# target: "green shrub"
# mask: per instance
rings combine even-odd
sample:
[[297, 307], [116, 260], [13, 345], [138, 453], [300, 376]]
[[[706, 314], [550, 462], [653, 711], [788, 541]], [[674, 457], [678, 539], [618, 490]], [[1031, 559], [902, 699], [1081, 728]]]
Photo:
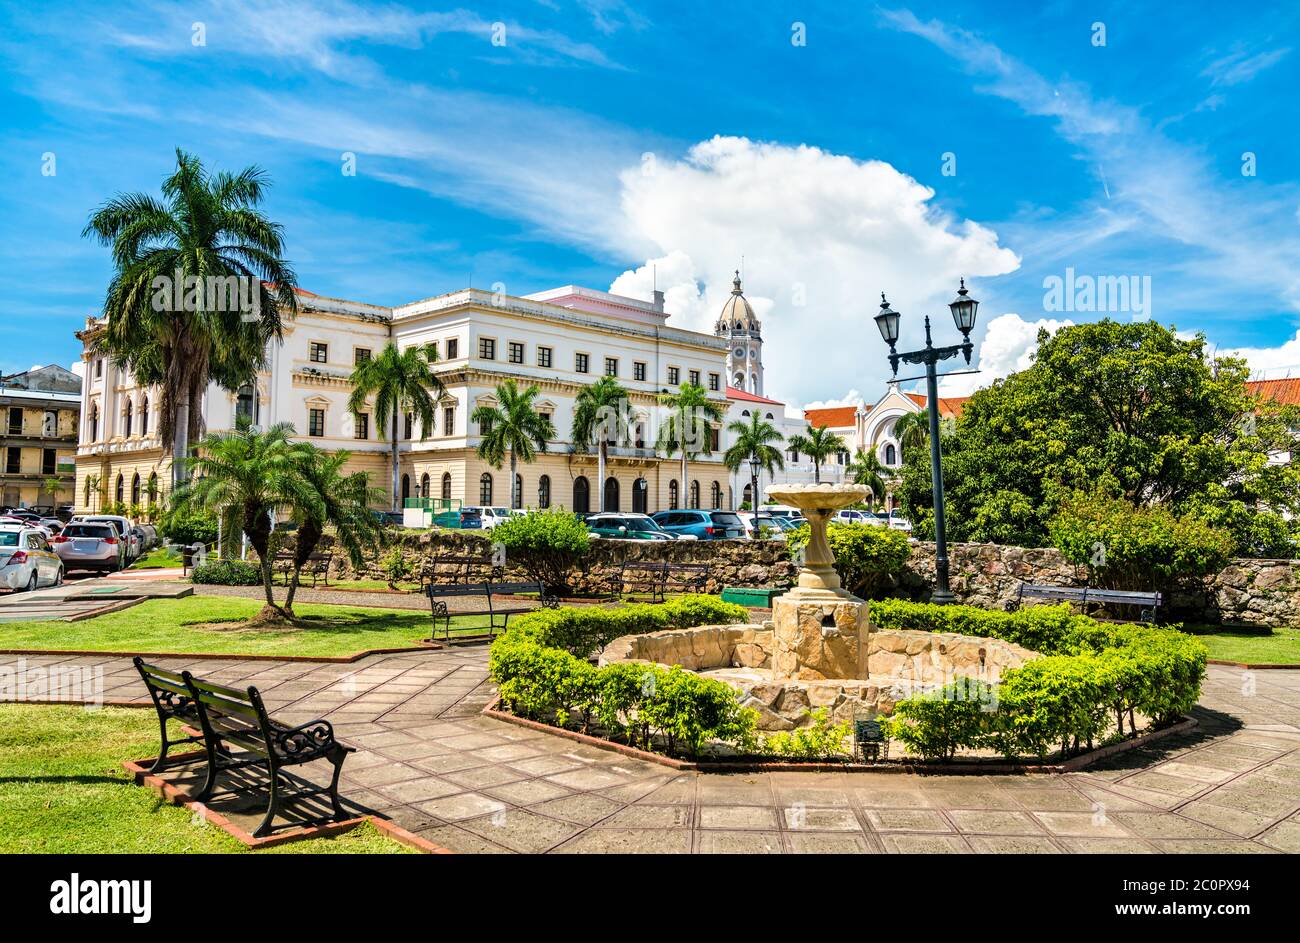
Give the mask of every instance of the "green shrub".
[[996, 703], [996, 691], [988, 684], [974, 679], [961, 678], [939, 690], [913, 696], [896, 703], [894, 714], [880, 719], [882, 730], [887, 737], [903, 743], [913, 752], [933, 761], [951, 759], [959, 748], [974, 748], [984, 745], [993, 726], [992, 705]]
[[557, 507], [507, 519], [491, 531], [492, 541], [504, 545], [508, 562], [521, 566], [529, 575], [530, 579], [543, 583], [551, 593], [565, 593], [569, 588], [571, 575], [589, 553], [591, 536], [583, 522], [577, 515]]
[[210, 546], [217, 540], [218, 526], [216, 516], [209, 513], [183, 510], [166, 512], [161, 519], [159, 527], [160, 536], [165, 540], [177, 545], [188, 546], [198, 543]]
[[[835, 568], [845, 589], [861, 598], [869, 598], [892, 581], [900, 572], [910, 553], [910, 546], [905, 533], [887, 528], [861, 524], [842, 524], [830, 523], [827, 529], [827, 539], [835, 558]], [[802, 551], [810, 538], [809, 525], [805, 524], [789, 535], [787, 546], [792, 554]]]
[[1178, 517], [1166, 506], [1136, 507], [1127, 501], [1098, 495], [1079, 495], [1066, 501], [1047, 527], [1051, 542], [1075, 565], [1089, 567], [1092, 585], [1133, 589], [1163, 588], [1183, 578], [1201, 576], [1223, 570], [1237, 546], [1232, 533], [1193, 516]]
[[214, 560], [206, 561], [191, 571], [192, 582], [200, 584], [238, 586], [262, 585], [262, 577], [259, 568], [254, 564], [240, 560]]
[[743, 621], [749, 616], [746, 608], [706, 595], [686, 595], [662, 604], [636, 604], [614, 609], [595, 607], [564, 607], [553, 610], [537, 610], [518, 618], [513, 625], [530, 634], [541, 644], [561, 648], [579, 657], [589, 658], [614, 639], [626, 635], [713, 624], [731, 624]]
[[1033, 755], [1043, 759], [1058, 745], [1064, 754], [1081, 744], [1092, 746], [1105, 729], [1111, 689], [1111, 672], [1094, 655], [1050, 656], [1030, 662], [1006, 674], [998, 688], [999, 709], [990, 743], [1006, 756]]
[[411, 561], [403, 552], [400, 547], [394, 546], [379, 560], [379, 570], [386, 580], [390, 589], [397, 589], [396, 583], [410, 579], [413, 574], [414, 568]]
[[952, 633], [970, 636], [998, 638], [1040, 653], [1053, 654], [1068, 651], [1074, 642], [1074, 633], [1081, 617], [1072, 614], [1068, 603], [1052, 606], [1033, 606], [1010, 612], [983, 609], [975, 606], [945, 605], [888, 599], [872, 601], [869, 610], [872, 623], [879, 629], [894, 630], [913, 630]]
[[823, 707], [810, 711], [812, 725], [790, 731], [781, 731], [763, 737], [758, 747], [762, 753], [772, 756], [800, 759], [827, 759], [844, 756], [851, 753], [852, 747], [845, 748], [852, 731], [852, 723], [848, 721], [832, 724], [827, 709]]

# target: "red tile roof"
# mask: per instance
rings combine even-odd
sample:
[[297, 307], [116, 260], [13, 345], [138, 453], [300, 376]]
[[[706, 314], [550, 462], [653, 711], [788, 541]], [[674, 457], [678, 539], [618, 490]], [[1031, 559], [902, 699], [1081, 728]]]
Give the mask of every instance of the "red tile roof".
[[[958, 418], [964, 408], [965, 404], [970, 398], [968, 395], [963, 397], [938, 397], [940, 417]], [[911, 392], [903, 394], [923, 409], [927, 408], [927, 396]]]
[[1249, 381], [1246, 385], [1249, 392], [1262, 398], [1270, 400], [1287, 405], [1300, 405], [1300, 378], [1288, 378], [1284, 379]]
[[805, 410], [804, 415], [811, 427], [845, 428], [854, 426], [857, 406], [843, 406], [830, 408]]
[[784, 406], [783, 402], [762, 397], [730, 386], [726, 387], [726, 394], [728, 399], [767, 404], [777, 406]]

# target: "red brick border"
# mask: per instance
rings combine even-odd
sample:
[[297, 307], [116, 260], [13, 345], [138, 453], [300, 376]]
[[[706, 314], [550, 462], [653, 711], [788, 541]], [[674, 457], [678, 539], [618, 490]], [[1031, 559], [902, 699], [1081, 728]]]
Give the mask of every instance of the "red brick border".
[[[203, 803], [195, 801], [185, 792], [160, 777], [149, 772], [153, 759], [122, 762], [123, 768], [130, 772], [136, 784], [148, 788], [170, 804], [199, 811], [204, 821], [212, 823], [251, 849], [256, 849], [341, 834], [368, 822], [390, 839], [425, 854], [455, 854], [450, 850], [434, 844], [389, 820], [368, 814], [315, 826], [299, 827], [261, 838], [255, 837]], [[171, 755], [168, 759], [183, 760], [206, 756], [203, 751], [192, 751], [187, 753]]]
[[1206, 664], [1252, 670], [1270, 670], [1279, 669], [1300, 670], [1300, 663], [1246, 663], [1212, 659], [1208, 659]]
[[845, 762], [735, 761], [701, 762], [677, 759], [616, 742], [520, 717], [497, 708], [499, 698], [495, 698], [480, 712], [485, 716], [684, 772], [833, 772], [926, 773], [960, 775], [996, 774], [1058, 774], [1083, 769], [1102, 759], [1145, 746], [1154, 741], [1195, 729], [1199, 723], [1190, 716], [1168, 727], [1144, 732], [1135, 738], [1108, 745], [1055, 764], [1031, 764], [988, 758], [973, 758], [964, 762], [928, 763], [912, 760], [891, 760], [876, 764]]
[[51, 655], [75, 657], [114, 657], [129, 658], [137, 656], [151, 658], [202, 659], [248, 661], [281, 661], [297, 663], [349, 664], [374, 655], [395, 654], [440, 650], [446, 647], [440, 642], [424, 642], [417, 646], [385, 648], [367, 650], [347, 656], [312, 656], [173, 652], [78, 650], [54, 650], [0, 649], [0, 655], [14, 655], [37, 656]]

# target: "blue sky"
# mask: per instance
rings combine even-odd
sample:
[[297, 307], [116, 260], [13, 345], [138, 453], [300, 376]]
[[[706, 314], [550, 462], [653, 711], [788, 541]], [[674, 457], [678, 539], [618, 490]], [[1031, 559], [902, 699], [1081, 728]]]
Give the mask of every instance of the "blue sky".
[[[1300, 374], [1300, 104], [1299, 7], [1197, 3], [949, 4], [516, 2], [480, 6], [227, 0], [189, 4], [8, 3], [0, 14], [0, 135], [0, 372], [77, 358], [74, 332], [99, 306], [110, 270], [107, 251], [79, 237], [90, 209], [117, 191], [155, 190], [182, 146], [218, 169], [260, 164], [275, 183], [264, 210], [285, 225], [289, 256], [305, 289], [386, 305], [496, 282], [515, 295], [570, 282], [645, 294], [655, 278], [679, 324], [708, 330], [743, 256], [747, 293], [764, 319], [769, 392], [803, 404], [879, 394], [885, 377], [882, 346], [870, 321], [882, 289], [905, 315], [905, 342], [917, 339], [922, 312], [940, 316], [940, 338], [954, 335], [943, 305], [963, 274], [981, 300], [979, 383], [1023, 364], [1037, 326], [1102, 316], [1045, 309], [1044, 278], [1076, 274], [1150, 277], [1152, 317], [1244, 353], [1266, 375]], [[341, 174], [343, 153], [356, 154], [356, 176]], [[1255, 176], [1243, 176], [1243, 153], [1255, 154]]]

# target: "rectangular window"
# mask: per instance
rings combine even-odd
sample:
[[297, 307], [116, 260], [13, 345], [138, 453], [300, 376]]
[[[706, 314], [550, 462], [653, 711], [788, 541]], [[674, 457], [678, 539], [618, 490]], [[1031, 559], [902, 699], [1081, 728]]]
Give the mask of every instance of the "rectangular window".
[[708, 389], [715, 392], [719, 391], [720, 383], [720, 375], [716, 373], [710, 373], [709, 378]]
[[668, 383], [674, 385], [680, 384], [680, 367], [670, 366], [668, 369]]
[[370, 417], [368, 413], [360, 413], [355, 418], [355, 423], [354, 438], [362, 440], [368, 439], [369, 427], [369, 419]]
[[95, 378], [101, 378], [103, 374], [103, 359], [101, 358], [95, 360]]
[[437, 341], [428, 343], [427, 348], [429, 352], [429, 357], [431, 361], [435, 362], [439, 360], [439, 345]]
[[525, 344], [517, 342], [509, 342], [508, 347], [508, 359], [511, 364], [524, 364]]
[[449, 338], [446, 343], [447, 360], [454, 360], [458, 358], [458, 338]]
[[17, 447], [11, 447], [7, 449], [6, 462], [6, 474], [15, 474], [19, 473], [21, 466], [21, 449]]
[[354, 353], [354, 365], [358, 365], [370, 361], [372, 352], [369, 348], [355, 348]]
[[20, 407], [10, 407], [8, 411], [8, 433], [11, 435], [21, 435], [23, 430], [23, 409]]
[[409, 412], [405, 414], [404, 421], [404, 439], [409, 440], [412, 438], [413, 428], [413, 423], [414, 419], [413, 414]]
[[496, 348], [494, 339], [488, 338], [480, 338], [479, 345], [479, 355], [481, 359], [490, 360], [494, 360]]
[[553, 348], [538, 346], [537, 353], [538, 366], [544, 368], [551, 368], [553, 359]]
[[717, 428], [710, 428], [710, 450], [715, 453], [719, 451], [720, 447], [720, 430]]
[[326, 363], [328, 359], [328, 344], [317, 342], [310, 343], [310, 361], [317, 363]]
[[44, 449], [42, 453], [42, 475], [52, 475], [56, 474], [56, 453], [54, 449]]
[[455, 407], [444, 407], [444, 416], [443, 435], [450, 436], [454, 434], [455, 411]]
[[634, 362], [633, 369], [633, 378], [637, 381], [645, 381], [647, 373], [647, 364], [643, 362]]
[[575, 371], [584, 374], [589, 372], [589, 356], [584, 353], [577, 353], [575, 356]]
[[480, 434], [485, 436], [491, 433], [493, 425], [492, 418], [485, 415], [479, 422]]
[[325, 409], [313, 408], [309, 410], [309, 436], [316, 437], [323, 437], [325, 434]]
[[617, 358], [605, 357], [605, 376], [618, 377], [618, 362]]
[[689, 373], [689, 382], [693, 385], [700, 386], [701, 372], [698, 370], [691, 370]]

